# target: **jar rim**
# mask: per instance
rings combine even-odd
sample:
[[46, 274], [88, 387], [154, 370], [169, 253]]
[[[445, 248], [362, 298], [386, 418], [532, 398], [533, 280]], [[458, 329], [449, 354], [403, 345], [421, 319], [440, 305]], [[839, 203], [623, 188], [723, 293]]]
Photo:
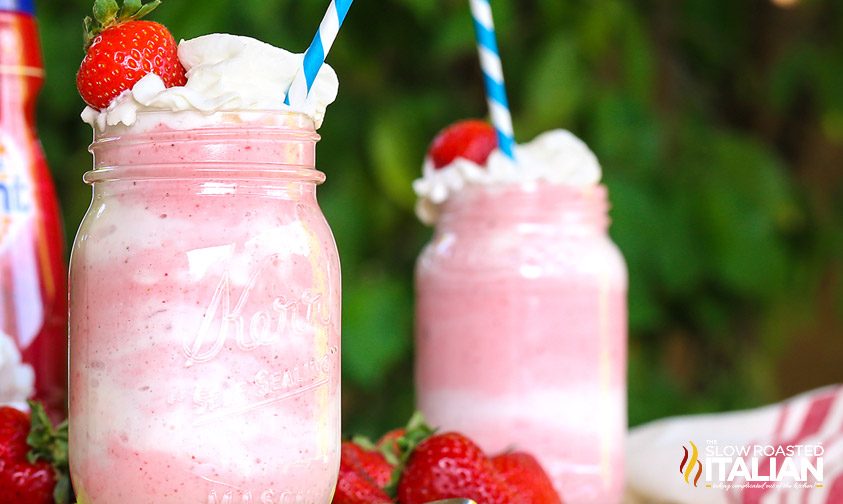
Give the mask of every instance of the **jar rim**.
[[175, 173], [159, 174], [160, 168], [168, 165], [156, 164], [124, 166], [115, 168], [109, 167], [86, 171], [83, 175], [83, 181], [88, 184], [104, 182], [115, 182], [123, 180], [139, 181], [150, 180], [161, 181], [165, 180], [174, 181], [204, 179], [221, 180], [232, 179], [256, 181], [260, 180], [278, 182], [280, 178], [288, 182], [312, 183], [316, 185], [322, 184], [326, 179], [326, 174], [314, 168], [278, 165], [274, 164], [246, 163], [247, 168], [232, 170], [231, 163], [223, 162], [205, 163], [200, 167], [182, 168]]
[[[320, 138], [310, 117], [302, 113], [284, 110], [260, 110], [222, 111], [208, 114], [192, 110], [179, 112], [155, 111], [139, 112], [132, 127], [121, 124], [108, 127], [103, 131], [95, 130], [94, 142], [88, 147], [94, 158], [94, 169], [82, 177], [86, 183], [126, 180], [165, 180], [228, 179], [277, 180], [281, 179], [321, 184], [326, 176], [314, 168], [316, 143]], [[181, 154], [192, 152], [194, 145], [198, 154], [185, 156]], [[266, 146], [261, 150], [252, 146]], [[148, 154], [142, 159], [141, 153]]]
[[576, 185], [552, 182], [542, 179], [536, 179], [512, 183], [480, 184], [468, 184], [459, 191], [450, 196], [442, 205], [444, 207], [449, 205], [454, 206], [462, 204], [467, 204], [479, 198], [498, 198], [503, 200], [514, 197], [523, 198], [527, 201], [532, 201], [541, 194], [551, 194], [560, 198], [575, 199], [589, 199], [606, 200], [608, 196], [608, 187], [602, 182], [586, 185]]
[[526, 219], [538, 219], [565, 222], [580, 220], [592, 222], [600, 229], [608, 228], [609, 214], [608, 188], [601, 183], [587, 186], [576, 186], [553, 183], [541, 180], [515, 184], [473, 185], [446, 200], [441, 206], [436, 224], [437, 228], [446, 228], [468, 222], [470, 226], [476, 225], [476, 221], [493, 222], [498, 225], [521, 224]]

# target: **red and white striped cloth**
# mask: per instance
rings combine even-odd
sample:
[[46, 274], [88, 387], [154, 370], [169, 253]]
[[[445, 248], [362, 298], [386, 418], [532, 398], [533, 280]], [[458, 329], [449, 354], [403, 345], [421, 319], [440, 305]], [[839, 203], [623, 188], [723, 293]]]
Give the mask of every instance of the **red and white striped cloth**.
[[[843, 504], [843, 385], [834, 385], [802, 394], [781, 403], [753, 410], [720, 414], [689, 416], [660, 420], [631, 430], [627, 440], [627, 503], [728, 504]], [[725, 490], [719, 487], [716, 475], [704, 475], [698, 487], [686, 482], [679, 468], [691, 441], [698, 445], [700, 460], [706, 459], [706, 446], [767, 446], [822, 445], [822, 481], [810, 480], [808, 485], [794, 485], [793, 479], [774, 484]], [[759, 475], [765, 475], [771, 465], [768, 457], [758, 460]], [[785, 457], [779, 454], [775, 466], [781, 468]], [[735, 479], [731, 485], [746, 486], [746, 481]], [[817, 457], [803, 457], [813, 465], [817, 465]], [[713, 483], [710, 488], [705, 485], [706, 480]]]

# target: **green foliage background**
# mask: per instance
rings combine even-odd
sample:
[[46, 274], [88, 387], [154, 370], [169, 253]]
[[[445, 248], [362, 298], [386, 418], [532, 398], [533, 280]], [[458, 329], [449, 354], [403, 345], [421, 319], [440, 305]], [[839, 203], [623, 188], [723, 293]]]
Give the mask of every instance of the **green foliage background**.
[[[613, 205], [612, 235], [628, 259], [630, 275], [630, 423], [636, 424], [665, 415], [753, 406], [829, 382], [843, 382], [843, 225], [843, 1], [805, 0], [788, 9], [766, 0], [493, 0], [518, 140], [524, 142], [547, 128], [568, 127], [587, 141], [602, 162]], [[329, 110], [319, 150], [319, 167], [329, 175], [319, 197], [335, 233], [342, 257], [344, 298], [343, 345], [345, 430], [371, 434], [405, 421], [412, 409], [413, 261], [431, 233], [414, 218], [411, 182], [419, 173], [426, 145], [439, 128], [458, 119], [486, 115], [467, 0], [360, 0], [355, 4], [329, 59], [341, 77], [340, 99]], [[40, 1], [38, 7], [48, 78], [39, 106], [40, 131], [59, 189], [70, 239], [89, 203], [90, 191], [80, 180], [89, 165], [90, 130], [77, 118], [82, 106], [73, 79], [81, 57], [81, 18], [90, 11], [90, 0]], [[280, 0], [167, 0], [152, 17], [168, 25], [178, 39], [218, 31], [249, 35], [300, 52], [307, 46], [328, 2]]]

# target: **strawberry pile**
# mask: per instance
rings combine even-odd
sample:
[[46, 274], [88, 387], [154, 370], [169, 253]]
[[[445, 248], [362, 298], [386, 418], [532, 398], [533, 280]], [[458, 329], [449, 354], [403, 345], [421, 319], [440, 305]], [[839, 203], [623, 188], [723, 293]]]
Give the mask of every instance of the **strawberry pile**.
[[454, 432], [436, 433], [420, 417], [416, 414], [405, 429], [398, 429], [386, 434], [375, 445], [364, 439], [342, 442], [340, 471], [333, 504], [421, 504], [444, 499], [457, 498], [470, 499], [480, 504], [563, 504], [548, 476], [533, 456], [523, 452], [509, 452], [489, 457], [472, 441], [464, 435]]
[[100, 110], [107, 108], [115, 98], [132, 87], [140, 79], [151, 73], [158, 75], [167, 87], [180, 86], [186, 83], [185, 71], [178, 58], [175, 39], [166, 27], [158, 23], [140, 20], [160, 4], [160, 0], [144, 4], [141, 0], [125, 0], [121, 8], [115, 0], [95, 0], [92, 17], [85, 18], [85, 46], [86, 54], [77, 73], [77, 88], [84, 101], [93, 108]]
[[0, 503], [19, 504], [64, 504], [70, 501], [71, 494], [67, 461], [67, 423], [54, 430], [41, 404], [31, 403], [32, 416], [10, 407], [0, 407]]

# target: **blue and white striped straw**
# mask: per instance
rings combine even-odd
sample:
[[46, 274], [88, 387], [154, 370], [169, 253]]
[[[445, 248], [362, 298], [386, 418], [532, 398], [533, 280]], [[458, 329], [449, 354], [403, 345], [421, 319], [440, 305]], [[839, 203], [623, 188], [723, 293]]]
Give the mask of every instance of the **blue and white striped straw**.
[[470, 0], [470, 5], [473, 17], [480, 62], [484, 77], [488, 104], [493, 125], [496, 129], [500, 150], [511, 159], [515, 159], [514, 147], [515, 145], [512, 120], [505, 87], [501, 60], [498, 49], [491, 6], [489, 0]]
[[292, 103], [300, 104], [305, 101], [311, 89], [319, 71], [324, 63], [327, 55], [337, 36], [340, 28], [346, 17], [353, 0], [332, 0], [326, 13], [312, 42], [304, 54], [303, 65], [291, 84], [284, 102], [288, 105]]

